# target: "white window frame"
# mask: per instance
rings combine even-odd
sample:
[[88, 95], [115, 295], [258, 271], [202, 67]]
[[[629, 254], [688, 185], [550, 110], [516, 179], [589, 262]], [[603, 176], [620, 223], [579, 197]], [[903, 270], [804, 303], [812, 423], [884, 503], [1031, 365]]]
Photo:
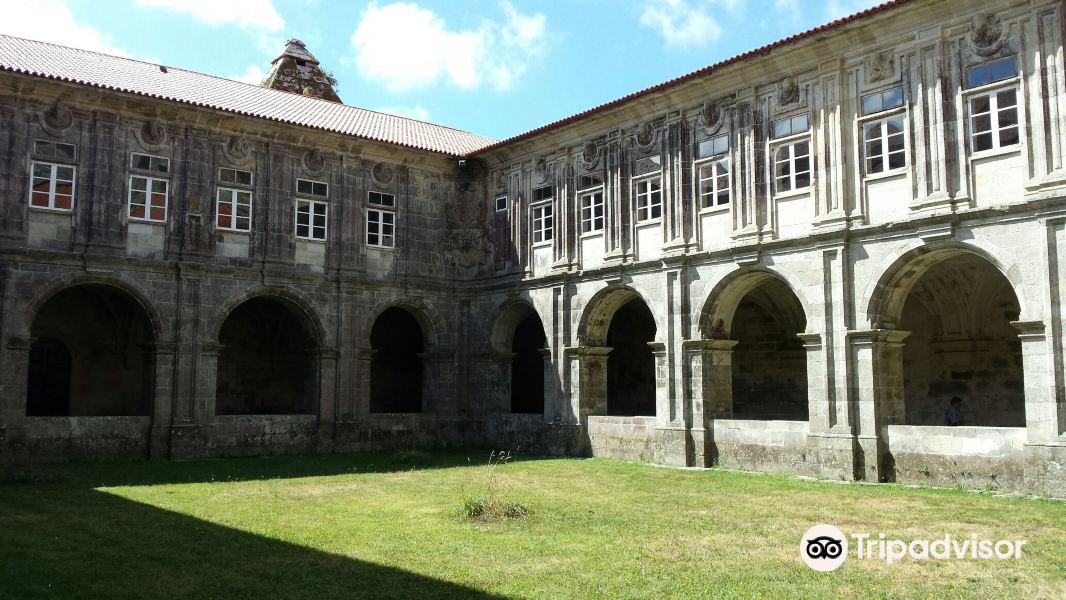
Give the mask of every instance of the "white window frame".
[[[251, 231], [252, 223], [252, 213], [253, 195], [251, 190], [226, 187], [218, 187], [216, 195], [216, 204], [215, 221], [216, 229], [226, 231], [246, 233]], [[239, 200], [239, 194], [246, 194], [248, 199], [246, 204], [247, 208], [247, 227], [241, 227], [237, 226], [238, 220], [237, 207], [243, 204]], [[220, 224], [221, 220], [221, 208], [225, 204], [229, 205], [230, 211], [230, 221], [231, 225], [227, 227]], [[228, 198], [223, 199], [224, 193]]]
[[[255, 179], [255, 175], [253, 171], [246, 170], [227, 167], [219, 167], [218, 180], [220, 187], [232, 188], [237, 187], [245, 187], [249, 188], [254, 187]], [[236, 181], [238, 173], [244, 173], [249, 175], [249, 183], [244, 183]], [[224, 180], [223, 175], [226, 171], [232, 172], [234, 175], [234, 180], [230, 181]]]
[[[806, 192], [813, 184], [813, 160], [811, 138], [809, 130], [800, 134], [775, 140], [771, 147], [771, 156], [770, 167], [774, 196]], [[803, 171], [797, 171], [796, 166], [797, 159], [805, 157], [808, 159], [807, 170]], [[796, 184], [797, 174], [807, 173], [809, 182], [800, 188]], [[778, 176], [778, 164], [789, 164], [789, 174], [783, 178]], [[797, 155], [796, 148], [802, 144], [806, 144], [807, 150], [807, 155]], [[787, 149], [788, 153], [784, 160], [779, 160], [779, 152]], [[789, 185], [788, 189], [781, 189], [780, 184], [781, 180], [787, 180]]]
[[[966, 111], [969, 149], [971, 156], [989, 154], [994, 154], [1006, 151], [1014, 151], [1020, 149], [1022, 144], [1022, 112], [1020, 108], [1020, 96], [1017, 77], [1011, 79], [998, 81], [981, 87], [966, 91]], [[1001, 110], [998, 105], [998, 98], [999, 94], [1008, 91], [1014, 91], [1015, 102], [1013, 108], [1015, 115], [1015, 125], [1001, 128], [999, 121]], [[989, 112], [975, 115], [973, 111], [973, 100], [986, 96], [989, 100]], [[991, 134], [993, 144], [991, 148], [977, 150], [974, 141], [975, 137], [985, 133]], [[981, 116], [987, 114], [990, 118], [990, 130], [975, 133], [974, 122], [977, 116]], [[1004, 129], [1011, 128], [1016, 129], [1016, 141], [1007, 145], [1002, 144], [1001, 136]]]
[[[728, 152], [719, 155], [701, 159], [694, 164], [695, 187], [700, 211], [710, 212], [728, 209], [732, 201], [732, 172], [730, 168], [730, 158]], [[711, 183], [711, 191], [704, 194], [704, 183]], [[704, 168], [710, 168], [712, 172], [710, 176], [704, 176]], [[724, 192], [726, 196], [725, 201], [719, 202], [718, 198]], [[724, 179], [724, 188], [719, 184]], [[724, 175], [720, 171], [724, 164]], [[709, 198], [710, 202], [706, 203], [704, 198]]]
[[[495, 212], [499, 213], [502, 212], [508, 212], [508, 196], [499, 196], [495, 198]], [[500, 206], [502, 201], [502, 207]]]
[[534, 246], [550, 243], [554, 237], [554, 216], [553, 203], [549, 201], [547, 202], [540, 202], [530, 206], [530, 215], [531, 241]]
[[[605, 228], [605, 208], [604, 191], [602, 187], [597, 187], [578, 192], [578, 205], [580, 214], [581, 234], [601, 234]], [[597, 207], [599, 210], [599, 216], [595, 215]], [[587, 207], [585, 200], [589, 201]]]
[[[326, 242], [328, 235], [329, 213], [329, 202], [307, 198], [296, 198], [294, 201], [294, 234], [297, 239], [319, 242]], [[301, 209], [304, 205], [308, 209], [302, 213], [307, 215], [307, 235], [300, 235], [299, 231], [301, 226], [300, 219]], [[319, 226], [314, 225], [315, 208], [322, 207], [323, 224]], [[321, 229], [321, 236], [316, 235], [317, 229]]]
[[[864, 177], [876, 177], [894, 174], [906, 171], [909, 165], [908, 156], [907, 113], [902, 109], [894, 109], [883, 113], [876, 113], [864, 119], [859, 122], [863, 161], [862, 166]], [[902, 139], [902, 149], [889, 151], [889, 141], [894, 135]], [[896, 133], [889, 133], [886, 126], [893, 120], [900, 120], [900, 131]], [[889, 163], [894, 155], [902, 155], [904, 164], [892, 168]], [[871, 142], [880, 142], [880, 153], [871, 154], [869, 146]], [[871, 170], [871, 161], [879, 161], [881, 166], [879, 170]], [[869, 135], [871, 131], [877, 131], [874, 136]]]
[[[50, 211], [66, 213], [72, 212], [74, 208], [77, 173], [77, 169], [74, 165], [38, 160], [32, 160], [30, 170], [30, 181], [28, 202], [30, 207], [35, 210]], [[37, 165], [49, 167], [48, 190], [48, 206], [37, 205], [32, 202], [35, 194], [34, 182], [38, 179], [35, 173]], [[70, 191], [70, 208], [55, 207], [57, 182], [66, 181], [58, 178], [58, 172], [60, 168], [71, 168]]]
[[[365, 232], [365, 239], [368, 247], [383, 248], [395, 248], [396, 226], [396, 211], [379, 208], [367, 208], [367, 214]], [[378, 230], [374, 235], [378, 235], [378, 243], [372, 243], [370, 239], [371, 234], [371, 225], [376, 225]], [[391, 223], [385, 223], [385, 217], [387, 214], [391, 219]], [[390, 229], [390, 233], [385, 233], [386, 228]]]
[[[169, 179], [137, 174], [130, 174], [129, 181], [127, 213], [128, 219], [133, 221], [155, 223], [166, 223], [169, 210]], [[163, 211], [163, 217], [160, 219], [151, 218], [152, 200], [152, 189], [157, 182], [165, 185]], [[144, 207], [144, 217], [137, 217], [133, 216], [134, 204], [133, 200], [135, 179], [141, 179], [145, 181], [145, 203], [136, 205]]]
[[[313, 199], [329, 199], [329, 182], [300, 178], [296, 178], [295, 191], [296, 195], [306, 198]], [[306, 182], [311, 184], [312, 190], [316, 184], [321, 185], [325, 187], [325, 192], [322, 194], [316, 194], [312, 192], [302, 192], [299, 190], [300, 182]]]
[[[663, 210], [663, 200], [662, 175], [658, 174], [648, 177], [644, 177], [633, 182], [635, 212], [637, 216], [637, 223], [651, 223], [661, 219]], [[657, 189], [652, 188], [652, 182], [659, 184]], [[647, 186], [642, 192], [640, 186]], [[658, 215], [653, 214], [658, 209]]]

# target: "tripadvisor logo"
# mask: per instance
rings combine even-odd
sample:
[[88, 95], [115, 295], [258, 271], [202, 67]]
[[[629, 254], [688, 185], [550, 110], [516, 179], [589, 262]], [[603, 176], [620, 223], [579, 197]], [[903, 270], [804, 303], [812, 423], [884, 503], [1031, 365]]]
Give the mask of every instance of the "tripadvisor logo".
[[[906, 557], [916, 560], [976, 559], [981, 560], [993, 559], [1004, 560], [1021, 558], [1025, 540], [997, 540], [979, 539], [975, 532], [967, 538], [958, 538], [946, 532], [943, 537], [931, 540], [921, 539], [909, 541], [887, 538], [883, 532], [875, 537], [867, 533], [853, 533], [850, 537], [854, 542], [856, 560], [881, 560], [890, 565]], [[803, 536], [800, 545], [800, 555], [803, 561], [814, 570], [826, 572], [839, 568], [847, 558], [849, 545], [847, 536], [836, 526], [825, 524], [812, 526]]]

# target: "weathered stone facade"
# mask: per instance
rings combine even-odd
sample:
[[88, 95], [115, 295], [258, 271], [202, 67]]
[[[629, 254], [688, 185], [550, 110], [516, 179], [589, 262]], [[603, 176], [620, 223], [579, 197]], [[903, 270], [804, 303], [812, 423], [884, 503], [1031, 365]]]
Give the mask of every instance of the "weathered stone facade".
[[[183, 457], [418, 446], [489, 446], [539, 452], [608, 456], [687, 466], [719, 465], [837, 479], [996, 486], [1066, 496], [1066, 410], [1062, 244], [1066, 243], [1063, 3], [914, 0], [665, 85], [577, 118], [458, 157], [6, 72], [0, 74], [0, 306], [0, 459], [14, 461], [91, 457]], [[32, 414], [58, 394], [30, 365], [65, 365], [73, 382], [85, 364], [116, 364], [143, 372], [144, 414], [82, 414], [70, 405], [62, 416]], [[74, 144], [78, 179], [72, 212], [28, 207], [36, 139]], [[128, 220], [132, 152], [170, 158], [169, 213], [164, 223]], [[214, 205], [220, 167], [255, 172], [250, 232], [221, 231]], [[56, 307], [78, 301], [119, 315], [122, 343], [96, 347], [78, 341]], [[328, 183], [326, 241], [294, 237], [297, 178]], [[395, 196], [395, 248], [368, 245], [369, 193]], [[543, 410], [528, 392], [537, 322], [542, 326]], [[963, 426], [942, 425], [951, 396], [964, 397]], [[230, 406], [266, 406], [271, 414], [218, 411], [223, 395]], [[66, 336], [69, 356], [40, 342]], [[233, 352], [255, 333], [255, 352]]]

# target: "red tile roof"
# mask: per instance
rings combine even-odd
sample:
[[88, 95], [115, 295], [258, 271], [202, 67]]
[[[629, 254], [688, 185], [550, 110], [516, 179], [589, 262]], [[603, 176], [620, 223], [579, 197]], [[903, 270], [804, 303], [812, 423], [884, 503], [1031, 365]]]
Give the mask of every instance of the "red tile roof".
[[726, 59], [702, 68], [583, 111], [514, 136], [490, 144], [477, 150], [477, 154], [505, 146], [566, 125], [652, 93], [676, 86], [709, 74], [723, 68], [745, 60], [762, 56], [771, 51], [814, 36], [846, 25], [858, 20], [907, 3], [914, 0], [891, 0], [881, 4], [763, 46]]
[[490, 138], [438, 125], [225, 79], [191, 71], [4, 35], [0, 35], [0, 69], [14, 72], [120, 91], [287, 123], [456, 156], [466, 155], [492, 142]]

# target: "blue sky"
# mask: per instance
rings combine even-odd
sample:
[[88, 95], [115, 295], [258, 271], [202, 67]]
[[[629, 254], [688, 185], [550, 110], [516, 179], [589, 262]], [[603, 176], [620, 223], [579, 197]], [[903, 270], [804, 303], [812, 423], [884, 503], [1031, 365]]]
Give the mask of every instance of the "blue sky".
[[340, 83], [337, 91], [347, 104], [419, 118], [497, 138], [510, 136], [875, 4], [877, 0], [411, 0], [344, 1], [336, 0], [0, 0], [0, 32], [117, 54], [236, 79], [258, 82], [289, 37], [299, 37]]

